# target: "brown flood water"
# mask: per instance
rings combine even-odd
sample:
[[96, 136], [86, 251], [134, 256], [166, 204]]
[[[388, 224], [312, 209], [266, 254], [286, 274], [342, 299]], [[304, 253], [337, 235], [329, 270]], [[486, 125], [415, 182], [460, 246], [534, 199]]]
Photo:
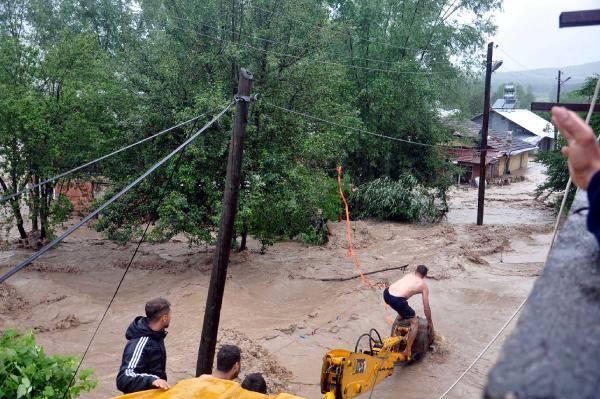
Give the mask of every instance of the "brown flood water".
[[[411, 269], [422, 262], [430, 268], [431, 303], [434, 323], [438, 337], [434, 351], [417, 364], [397, 369], [393, 375], [375, 388], [373, 398], [437, 398], [463, 371], [503, 324], [530, 290], [541, 270], [551, 233], [552, 213], [532, 198], [532, 191], [543, 176], [541, 167], [532, 162], [527, 181], [488, 189], [484, 227], [474, 226], [477, 190], [472, 188], [452, 190], [448, 221], [438, 225], [410, 225], [368, 221], [353, 223], [356, 249], [366, 271], [407, 264]], [[221, 342], [240, 344], [244, 353], [242, 376], [253, 371], [265, 374], [272, 392], [283, 390], [311, 398], [320, 398], [319, 381], [322, 357], [330, 348], [352, 348], [359, 335], [374, 327], [385, 336], [389, 331], [380, 290], [367, 289], [357, 280], [342, 282], [321, 282], [319, 278], [355, 275], [353, 263], [347, 256], [344, 225], [332, 223], [330, 243], [323, 247], [309, 247], [293, 242], [277, 243], [264, 256], [258, 253], [258, 243], [251, 241], [251, 251], [232, 255], [221, 319]], [[68, 238], [64, 244], [0, 287], [0, 327], [35, 328], [39, 342], [49, 353], [78, 354], [83, 351], [119, 279], [123, 267], [133, 251], [133, 245], [119, 247], [86, 228]], [[212, 258], [211, 248], [189, 248], [183, 240], [177, 240], [153, 246], [144, 244], [113, 305], [83, 365], [94, 368], [99, 382], [97, 389], [83, 397], [106, 398], [118, 394], [114, 382], [125, 341], [124, 332], [131, 320], [143, 311], [143, 303], [151, 297], [164, 296], [174, 304], [172, 321], [167, 341], [169, 382], [193, 376]], [[486, 374], [498, 355], [502, 342], [501, 338], [448, 397], [455, 398], [480, 398]], [[0, 252], [0, 271], [4, 271], [28, 254], [24, 250]], [[394, 280], [402, 275], [398, 270], [372, 275], [375, 283]], [[416, 297], [409, 302], [422, 315], [421, 299]]]

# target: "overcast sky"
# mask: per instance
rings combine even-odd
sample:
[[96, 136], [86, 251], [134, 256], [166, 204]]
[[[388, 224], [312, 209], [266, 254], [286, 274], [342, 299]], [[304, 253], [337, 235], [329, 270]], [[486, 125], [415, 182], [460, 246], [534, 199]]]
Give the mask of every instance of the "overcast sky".
[[[503, 10], [498, 12], [495, 17], [498, 28], [497, 33], [493, 38], [494, 43], [499, 45], [495, 58], [501, 58], [504, 62], [502, 71], [530, 69], [545, 67], [560, 67], [600, 61], [600, 26], [568, 28], [558, 28], [559, 14], [563, 11], [570, 11], [600, 8], [600, 0], [504, 0]], [[502, 53], [501, 49], [505, 50], [509, 56]]]

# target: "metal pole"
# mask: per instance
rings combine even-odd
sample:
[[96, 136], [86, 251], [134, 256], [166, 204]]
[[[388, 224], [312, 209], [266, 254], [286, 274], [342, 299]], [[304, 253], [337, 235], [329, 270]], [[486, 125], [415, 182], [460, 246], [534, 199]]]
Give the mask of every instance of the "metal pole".
[[196, 376], [212, 373], [222, 302], [226, 279], [235, 217], [238, 206], [244, 139], [248, 115], [248, 104], [253, 78], [251, 73], [241, 67], [238, 88], [235, 124], [231, 140], [224, 193], [220, 227], [214, 254], [213, 267], [206, 303], [203, 326], [197, 361]]
[[560, 103], [560, 99], [561, 81], [561, 72], [562, 71], [558, 70], [558, 82], [557, 93], [556, 102], [559, 103]]
[[[558, 78], [557, 76], [558, 82], [557, 89], [556, 104], [560, 103], [560, 99], [561, 81], [561, 70], [558, 70]], [[557, 144], [558, 136], [558, 129], [555, 125], [554, 128], [554, 150], [558, 149], [558, 142]]]
[[493, 45], [493, 41], [488, 44], [486, 67], [485, 87], [484, 104], [481, 141], [480, 168], [478, 199], [477, 225], [482, 225], [483, 223], [485, 189], [486, 168], [487, 146], [490, 106], [490, 91], [492, 67]]

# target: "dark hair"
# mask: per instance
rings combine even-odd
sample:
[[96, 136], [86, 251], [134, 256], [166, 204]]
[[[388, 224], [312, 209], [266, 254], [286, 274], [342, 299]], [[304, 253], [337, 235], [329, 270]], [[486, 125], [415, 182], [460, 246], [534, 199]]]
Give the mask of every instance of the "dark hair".
[[238, 346], [232, 345], [223, 345], [220, 349], [217, 355], [217, 368], [219, 371], [226, 372], [230, 371], [237, 362], [240, 362], [241, 358], [241, 350]]
[[156, 298], [147, 302], [145, 306], [145, 310], [147, 318], [151, 321], [156, 321], [163, 315], [169, 313], [170, 309], [170, 305], [169, 301], [163, 298]]
[[247, 390], [264, 394], [267, 394], [267, 387], [266, 382], [261, 373], [254, 373], [247, 375], [241, 385], [242, 387]]
[[422, 265], [418, 265], [416, 269], [416, 272], [420, 274], [422, 277], [426, 277], [428, 272], [428, 268], [426, 266]]

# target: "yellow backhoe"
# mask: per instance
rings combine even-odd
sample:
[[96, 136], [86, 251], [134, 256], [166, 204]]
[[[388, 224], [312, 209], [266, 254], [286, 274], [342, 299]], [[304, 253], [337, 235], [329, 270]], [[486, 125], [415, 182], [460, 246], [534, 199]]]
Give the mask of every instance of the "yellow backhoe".
[[[396, 319], [392, 327], [390, 337], [382, 340], [380, 334], [374, 329], [360, 336], [353, 351], [338, 349], [328, 351], [323, 360], [321, 376], [321, 391], [324, 395], [324, 399], [350, 399], [367, 392], [393, 373], [394, 367], [397, 363], [407, 363], [418, 359], [428, 350], [432, 338], [429, 334], [426, 320], [419, 318], [419, 330], [414, 343], [409, 344], [407, 339], [410, 326], [408, 321]], [[277, 395], [267, 395], [245, 390], [237, 382], [218, 379], [207, 376], [180, 381], [167, 391], [151, 390], [120, 396], [114, 399], [304, 399], [284, 392]], [[368, 341], [368, 348], [361, 349], [360, 345]]]

